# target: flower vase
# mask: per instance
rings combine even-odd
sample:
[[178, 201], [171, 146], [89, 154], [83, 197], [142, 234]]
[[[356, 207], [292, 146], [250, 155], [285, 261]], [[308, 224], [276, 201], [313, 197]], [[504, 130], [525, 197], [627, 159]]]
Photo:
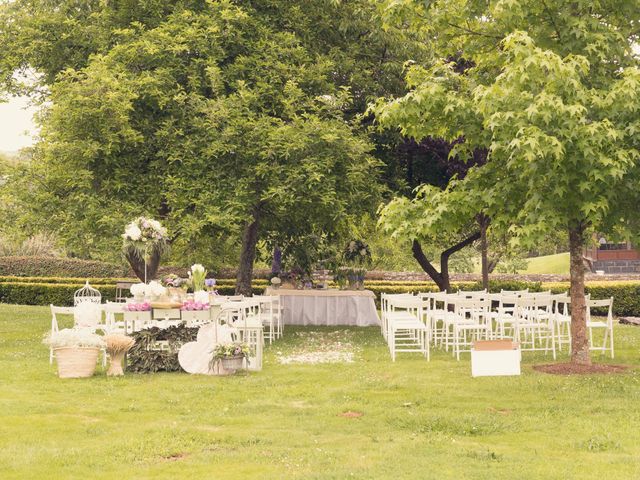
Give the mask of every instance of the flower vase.
[[110, 362], [107, 372], [107, 376], [120, 376], [124, 375], [123, 364], [124, 357], [127, 352], [119, 352], [114, 354], [109, 354]]

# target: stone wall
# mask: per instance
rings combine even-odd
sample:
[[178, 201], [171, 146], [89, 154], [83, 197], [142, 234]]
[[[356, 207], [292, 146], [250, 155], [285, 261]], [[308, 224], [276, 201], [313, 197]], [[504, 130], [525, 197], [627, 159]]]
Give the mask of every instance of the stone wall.
[[640, 260], [598, 260], [593, 262], [593, 266], [595, 270], [601, 270], [608, 274], [627, 274], [636, 273], [640, 274]]

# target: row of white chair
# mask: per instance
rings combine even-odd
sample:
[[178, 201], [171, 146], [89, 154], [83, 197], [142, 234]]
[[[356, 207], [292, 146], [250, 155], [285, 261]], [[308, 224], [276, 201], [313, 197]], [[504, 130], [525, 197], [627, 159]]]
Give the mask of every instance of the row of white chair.
[[[469, 351], [474, 340], [497, 338], [511, 338], [520, 343], [522, 350], [551, 352], [555, 358], [557, 346], [561, 351], [564, 345], [570, 346], [570, 299], [567, 294], [554, 295], [549, 292], [503, 291], [499, 294], [491, 294], [484, 291], [449, 293], [402, 294], [394, 295], [383, 294], [381, 304], [382, 334], [387, 341], [394, 361], [396, 352], [411, 351], [428, 352], [430, 343], [453, 353], [459, 360], [461, 352]], [[593, 350], [609, 351], [614, 357], [612, 299], [592, 300], [587, 298], [587, 322]], [[606, 321], [592, 320], [591, 308], [606, 309]], [[593, 346], [593, 329], [604, 329], [603, 343], [599, 346]], [[419, 324], [424, 325], [427, 345], [420, 343], [422, 329]], [[404, 345], [408, 337], [410, 346]]]

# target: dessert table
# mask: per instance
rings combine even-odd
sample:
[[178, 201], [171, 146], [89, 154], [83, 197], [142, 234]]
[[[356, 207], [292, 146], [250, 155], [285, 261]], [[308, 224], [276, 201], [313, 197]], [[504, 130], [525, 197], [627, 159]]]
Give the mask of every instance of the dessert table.
[[283, 321], [285, 325], [342, 325], [365, 326], [379, 325], [380, 322], [375, 304], [375, 294], [369, 290], [339, 290], [333, 289], [319, 290], [274, 289], [270, 287], [264, 292], [268, 295], [278, 295], [283, 309]]

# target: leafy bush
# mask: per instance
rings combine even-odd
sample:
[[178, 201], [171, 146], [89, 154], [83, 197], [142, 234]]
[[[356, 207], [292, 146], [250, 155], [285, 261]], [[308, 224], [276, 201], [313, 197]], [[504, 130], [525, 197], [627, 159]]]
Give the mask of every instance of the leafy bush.
[[74, 277], [30, 277], [8, 276], [0, 276], [0, 283], [10, 282], [29, 283], [65, 284], [84, 284], [87, 280], [92, 286], [99, 285], [107, 285], [114, 286], [118, 281], [132, 282], [136, 283], [140, 281], [136, 278], [96, 278]]
[[51, 257], [35, 256], [6, 256], [0, 258], [0, 275], [6, 276], [45, 277], [125, 277], [129, 276], [129, 269], [125, 266], [101, 262], [75, 259]]
[[[130, 336], [135, 340], [135, 344], [129, 351], [127, 359], [128, 364], [127, 366], [128, 370], [138, 373], [154, 373], [160, 371], [172, 372], [181, 370], [178, 359], [178, 351], [183, 344], [196, 340], [198, 328], [194, 327], [187, 327], [183, 325], [179, 325], [162, 329], [155, 327], [135, 332]], [[168, 349], [161, 350], [153, 348], [158, 341], [168, 342]]]
[[[47, 305], [52, 304], [60, 306], [68, 306], [73, 304], [73, 293], [84, 285], [82, 284], [58, 284], [36, 283], [5, 282], [0, 284], [0, 302], [4, 303], [30, 305]], [[103, 301], [113, 301], [115, 298], [115, 286], [102, 285], [99, 288]]]

